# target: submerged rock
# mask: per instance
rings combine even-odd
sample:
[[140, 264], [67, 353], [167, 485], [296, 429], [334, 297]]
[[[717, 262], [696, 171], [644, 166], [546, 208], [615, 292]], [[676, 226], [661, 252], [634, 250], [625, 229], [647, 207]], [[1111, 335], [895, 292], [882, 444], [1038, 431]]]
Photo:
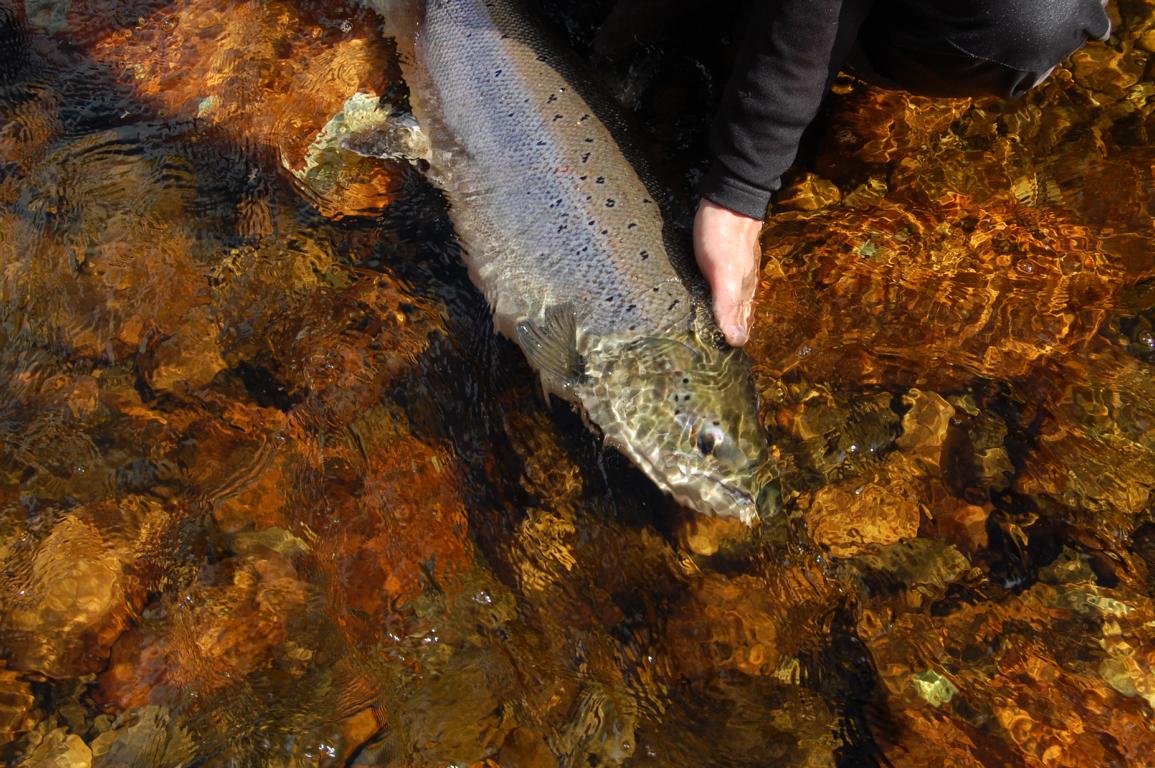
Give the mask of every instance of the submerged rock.
[[31, 729], [36, 721], [40, 719], [31, 686], [24, 676], [12, 670], [0, 667], [0, 750], [16, 740]]
[[33, 768], [91, 768], [93, 761], [91, 750], [80, 737], [61, 727], [48, 732], [29, 753], [21, 764]]
[[134, 587], [117, 552], [109, 547], [100, 531], [93, 525], [74, 516], [65, 516], [30, 553], [13, 554], [6, 563], [4, 579], [7, 608], [0, 630], [13, 669], [36, 672], [52, 677], [65, 678], [97, 671], [102, 667], [113, 643], [126, 627], [134, 608]]

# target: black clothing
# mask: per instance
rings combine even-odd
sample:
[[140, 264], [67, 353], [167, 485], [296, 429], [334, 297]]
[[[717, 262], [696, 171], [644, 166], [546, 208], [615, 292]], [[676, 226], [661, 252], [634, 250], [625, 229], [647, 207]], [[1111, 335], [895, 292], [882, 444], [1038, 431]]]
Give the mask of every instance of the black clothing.
[[757, 218], [764, 217], [772, 192], [780, 187], [780, 176], [794, 160], [803, 131], [814, 118], [837, 72], [849, 61], [856, 73], [876, 82], [930, 95], [994, 95], [1014, 99], [1042, 81], [1057, 64], [1091, 39], [1106, 39], [1111, 26], [1101, 0], [764, 0], [755, 4], [749, 27], [711, 132], [712, 166], [699, 185], [699, 194], [732, 210]]

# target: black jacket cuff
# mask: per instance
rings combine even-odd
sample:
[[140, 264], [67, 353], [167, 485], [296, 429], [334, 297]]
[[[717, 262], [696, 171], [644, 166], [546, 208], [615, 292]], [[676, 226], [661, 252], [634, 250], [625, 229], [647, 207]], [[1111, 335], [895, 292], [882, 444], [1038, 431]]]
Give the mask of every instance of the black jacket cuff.
[[698, 183], [697, 190], [700, 196], [737, 213], [760, 220], [765, 218], [773, 190], [761, 188], [747, 183], [731, 175], [719, 163], [715, 163]]

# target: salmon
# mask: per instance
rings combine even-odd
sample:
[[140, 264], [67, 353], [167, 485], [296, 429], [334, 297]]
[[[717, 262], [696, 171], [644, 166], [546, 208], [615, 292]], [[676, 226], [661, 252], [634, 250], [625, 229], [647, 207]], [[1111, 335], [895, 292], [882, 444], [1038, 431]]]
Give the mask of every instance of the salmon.
[[694, 263], [689, 231], [676, 225], [670, 194], [658, 184], [631, 142], [626, 122], [616, 104], [600, 92], [580, 61], [554, 39], [514, 0], [369, 0], [385, 19], [385, 31], [396, 39], [413, 115], [428, 143], [429, 177], [445, 191], [453, 223], [464, 247], [471, 278], [490, 304], [496, 329], [516, 342], [539, 374], [545, 390], [575, 404], [609, 445], [624, 453], [661, 489], [697, 512], [752, 522], [775, 511], [778, 475], [761, 425], [747, 354], [726, 346], [711, 317], [708, 289]]

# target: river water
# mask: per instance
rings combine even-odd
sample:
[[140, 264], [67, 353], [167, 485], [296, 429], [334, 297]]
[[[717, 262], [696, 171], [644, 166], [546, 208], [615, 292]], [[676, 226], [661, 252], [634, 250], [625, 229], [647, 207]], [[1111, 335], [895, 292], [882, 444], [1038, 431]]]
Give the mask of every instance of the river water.
[[[397, 94], [395, 53], [370, 11], [331, 0], [0, 0], [0, 760], [19, 766], [676, 766], [1139, 766], [1155, 755], [1155, 33], [1152, 0], [1112, 2], [1116, 36], [1079, 53], [1022, 103], [923, 99], [842, 79], [773, 208], [751, 346], [764, 420], [784, 470], [785, 515], [749, 533], [680, 512], [622, 458], [604, 450], [567, 407], [545, 402], [518, 350], [493, 336], [484, 302], [468, 282], [441, 197], [410, 167], [345, 153], [334, 138], [361, 114], [357, 94]], [[687, 180], [700, 170], [702, 137], [739, 24], [724, 16], [689, 37], [670, 34], [600, 70], [661, 156]], [[583, 55], [606, 3], [539, 2]]]

